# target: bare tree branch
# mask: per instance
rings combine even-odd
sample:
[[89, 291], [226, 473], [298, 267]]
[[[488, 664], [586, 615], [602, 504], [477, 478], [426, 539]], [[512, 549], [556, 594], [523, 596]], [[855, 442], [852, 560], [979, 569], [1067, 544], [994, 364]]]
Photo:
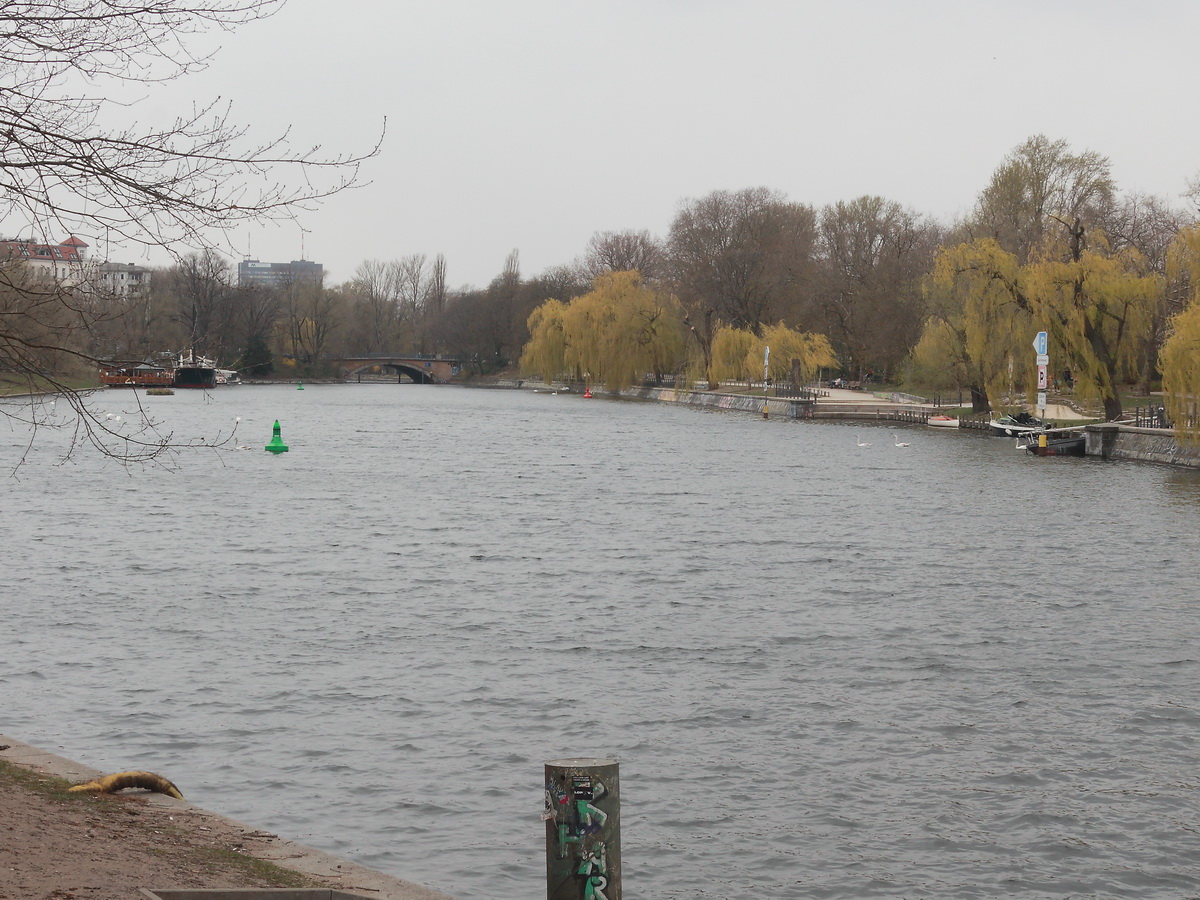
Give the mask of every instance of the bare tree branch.
[[[127, 83], [154, 86], [204, 69], [210, 56], [190, 51], [189, 39], [203, 32], [226, 30], [273, 14], [283, 0], [0, 0], [0, 221], [43, 240], [71, 235], [165, 248], [181, 260], [190, 251], [210, 251], [230, 227], [242, 222], [289, 219], [343, 190], [360, 185], [360, 164], [378, 154], [383, 135], [366, 152], [329, 154], [320, 145], [296, 148], [288, 132], [262, 140], [232, 120], [230, 100], [217, 98], [165, 124], [128, 123], [128, 113], [114, 98]], [[106, 310], [79, 279], [32, 278], [15, 260], [0, 260], [0, 378], [36, 389], [62, 391], [79, 414], [83, 439], [125, 460], [158, 455], [171, 441], [148, 431], [135, 438], [122, 429], [114, 452], [110, 430], [90, 412], [72, 377], [96, 372], [88, 337]]]

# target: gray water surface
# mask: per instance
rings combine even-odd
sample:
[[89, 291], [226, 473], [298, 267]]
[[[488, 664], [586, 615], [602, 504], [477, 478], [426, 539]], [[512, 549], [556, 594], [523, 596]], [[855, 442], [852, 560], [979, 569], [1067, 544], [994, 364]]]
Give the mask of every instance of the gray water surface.
[[[1180, 897], [1200, 895], [1200, 701], [1196, 582], [1200, 476], [1167, 468], [1023, 456], [1007, 440], [908, 428], [895, 448], [890, 428], [809, 423], [545, 394], [394, 385], [231, 388], [141, 400], [176, 439], [229, 435], [251, 450], [184, 452], [167, 467], [123, 467], [84, 451], [63, 462], [66, 436], [44, 428], [16, 474], [1, 481], [5, 628], [0, 633], [0, 730], [106, 770], [149, 768], [175, 780], [191, 802], [463, 898], [544, 897], [543, 762], [565, 756], [614, 756], [622, 766], [624, 892], [631, 898]], [[0, 460], [7, 474], [30, 442], [26, 428], [0, 420]], [[91, 402], [129, 421], [135, 395], [108, 391]], [[262, 452], [276, 418], [292, 451], [278, 457]]]

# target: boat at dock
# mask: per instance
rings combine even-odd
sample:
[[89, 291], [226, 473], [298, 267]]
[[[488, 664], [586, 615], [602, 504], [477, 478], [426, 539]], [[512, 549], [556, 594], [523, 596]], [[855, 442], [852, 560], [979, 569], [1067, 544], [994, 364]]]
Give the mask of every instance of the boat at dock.
[[156, 355], [153, 361], [126, 362], [112, 361], [102, 364], [99, 371], [99, 381], [107, 387], [128, 388], [147, 388], [154, 387], [211, 389], [220, 384], [238, 384], [240, 380], [236, 371], [218, 369], [214, 360], [189, 352], [185, 355], [165, 353]]
[[932, 427], [960, 428], [960, 420], [955, 417], [943, 415], [934, 415], [927, 418], [926, 424]]
[[181, 354], [175, 369], [175, 380], [173, 386], [177, 388], [197, 388], [206, 389], [215, 388], [218, 384], [216, 363], [212, 360], [201, 356], [195, 356], [190, 350], [186, 357]]
[[994, 436], [1005, 436], [1012, 437], [1043, 430], [1047, 427], [1044, 421], [1033, 416], [1026, 412], [1022, 412], [1010, 415], [1005, 415], [989, 421], [989, 431]]
[[108, 387], [127, 388], [171, 387], [174, 383], [174, 368], [166, 368], [148, 363], [121, 363], [111, 362], [101, 366], [99, 373], [100, 383]]
[[1037, 456], [1084, 456], [1086, 451], [1086, 433], [1079, 429], [1062, 429], [1060, 430], [1045, 430], [1023, 434], [1018, 440], [1017, 447]]

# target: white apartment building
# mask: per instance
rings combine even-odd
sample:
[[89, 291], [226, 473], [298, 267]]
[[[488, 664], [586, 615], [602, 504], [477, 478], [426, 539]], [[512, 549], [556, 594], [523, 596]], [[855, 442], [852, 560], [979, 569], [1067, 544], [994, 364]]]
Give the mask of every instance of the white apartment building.
[[55, 281], [66, 286], [88, 285], [102, 295], [117, 297], [135, 296], [149, 291], [151, 269], [140, 265], [92, 261], [88, 255], [89, 245], [75, 235], [58, 244], [51, 244], [19, 239], [0, 239], [0, 256], [21, 260], [37, 277]]

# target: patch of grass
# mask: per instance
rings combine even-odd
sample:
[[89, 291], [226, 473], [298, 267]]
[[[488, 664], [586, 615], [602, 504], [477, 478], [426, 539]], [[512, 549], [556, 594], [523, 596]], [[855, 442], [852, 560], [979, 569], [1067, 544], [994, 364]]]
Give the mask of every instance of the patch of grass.
[[73, 783], [63, 778], [45, 775], [4, 760], [0, 760], [0, 784], [15, 785], [57, 802], [77, 802], [89, 796], [85, 794], [68, 792]]
[[16, 378], [9, 375], [0, 375], [0, 396], [17, 396], [42, 393], [51, 394], [60, 393], [63, 387], [76, 391], [86, 391], [100, 388], [99, 380], [94, 377], [64, 377], [53, 382], [43, 378], [30, 379], [26, 378]]
[[199, 864], [209, 871], [225, 873], [239, 872], [250, 878], [260, 881], [272, 887], [287, 888], [300, 888], [322, 886], [319, 882], [302, 874], [230, 849], [214, 848], [199, 848], [193, 851]]

